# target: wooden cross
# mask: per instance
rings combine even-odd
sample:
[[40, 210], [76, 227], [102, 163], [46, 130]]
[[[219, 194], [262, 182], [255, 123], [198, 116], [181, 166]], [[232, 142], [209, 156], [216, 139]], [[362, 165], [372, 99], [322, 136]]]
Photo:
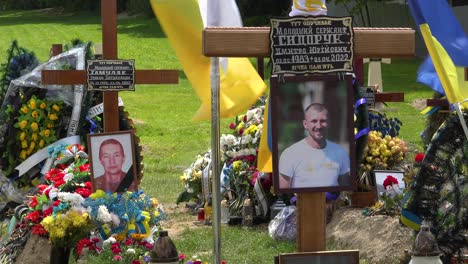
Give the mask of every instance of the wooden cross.
[[[108, 60], [117, 59], [117, 7], [116, 0], [101, 0], [101, 17], [102, 29], [103, 59]], [[87, 74], [86, 70], [42, 70], [42, 84], [49, 84], [67, 85], [76, 84], [87, 84]], [[135, 70], [135, 84], [178, 84], [178, 70]], [[104, 109], [104, 128], [106, 132], [119, 131], [119, 119], [118, 96], [118, 92], [114, 91], [107, 91], [103, 93]]]
[[[203, 33], [203, 52], [205, 56], [214, 57], [270, 57], [270, 50], [269, 27], [241, 28], [217, 28], [206, 28]], [[354, 53], [357, 58], [371, 57], [413, 57], [415, 54], [415, 30], [408, 28], [354, 28]], [[326, 225], [325, 208], [325, 193], [313, 192], [315, 193], [300, 193], [297, 198], [297, 235], [296, 239], [297, 245], [297, 251], [301, 252], [310, 251], [321, 251], [326, 250], [325, 240], [325, 229]], [[378, 98], [387, 96], [382, 94], [376, 96], [376, 101], [383, 99], [398, 100], [402, 100], [398, 94], [389, 98]]]

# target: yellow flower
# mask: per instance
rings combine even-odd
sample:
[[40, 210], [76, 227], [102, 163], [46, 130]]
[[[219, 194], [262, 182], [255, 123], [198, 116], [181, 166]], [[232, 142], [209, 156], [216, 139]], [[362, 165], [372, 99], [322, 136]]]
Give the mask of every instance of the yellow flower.
[[25, 140], [26, 136], [26, 133], [25, 132], [21, 132], [19, 137], [20, 141], [21, 141]]
[[37, 118], [39, 116], [39, 112], [37, 111], [33, 111], [31, 114], [31, 115], [33, 118]]
[[54, 124], [52, 122], [48, 122], [50, 123], [47, 123], [47, 128], [49, 129], [54, 128]]
[[48, 105], [44, 102], [41, 102], [39, 108], [41, 109], [45, 109], [47, 106]]
[[28, 141], [26, 140], [22, 140], [21, 143], [21, 147], [22, 149], [26, 149], [28, 146]]
[[38, 144], [40, 148], [43, 148], [45, 144], [45, 142], [42, 138], [39, 142], [39, 144]]
[[36, 102], [34, 98], [33, 98], [29, 100], [28, 105], [30, 109], [36, 109]]
[[180, 175], [180, 180], [184, 185], [186, 181], [186, 175], [185, 174], [181, 176]]
[[235, 161], [233, 163], [233, 169], [235, 170], [239, 170], [243, 162], [239, 160]]
[[44, 133], [43, 132], [44, 136], [45, 137], [49, 137], [51, 132], [49, 129], [47, 129], [43, 131]]
[[35, 149], [36, 145], [37, 144], [33, 141], [32, 141], [29, 146], [29, 148], [31, 151]]
[[22, 120], [19, 124], [20, 128], [23, 129], [27, 126], [28, 122], [27, 120]]
[[38, 123], [36, 122], [32, 122], [30, 126], [33, 131], [37, 131], [39, 128]]
[[89, 196], [91, 199], [95, 199], [102, 198], [106, 196], [106, 193], [102, 190], [98, 190]]
[[131, 237], [135, 240], [140, 241], [146, 237], [148, 236], [145, 234], [138, 234], [134, 233], [130, 235], [132, 236]]
[[60, 110], [60, 108], [57, 104], [53, 104], [52, 107], [53, 110], [57, 112], [61, 111]]
[[158, 202], [159, 203], [157, 198], [151, 198], [152, 203], [153, 207], [157, 207], [158, 206]]
[[[36, 133], [32, 133], [31, 136], [32, 141], [37, 141], [38, 139], [38, 134]], [[22, 133], [24, 133], [23, 131]], [[21, 135], [20, 136], [21, 138]]]
[[154, 217], [158, 217], [160, 214], [158, 210], [155, 210], [154, 213]]
[[49, 114], [49, 116], [48, 116], [51, 121], [54, 121], [58, 119], [58, 116], [55, 114]]
[[245, 126], [244, 122], [240, 122], [236, 128], [237, 132], [238, 131], [243, 128], [244, 128], [244, 124]]
[[22, 150], [19, 155], [19, 158], [23, 160], [25, 160], [27, 156], [27, 154], [25, 150]]
[[195, 180], [201, 178], [202, 174], [201, 170], [198, 170], [194, 172], [194, 177], [195, 175], [194, 179], [191, 180]]
[[22, 113], [27, 114], [29, 111], [28, 107], [24, 105], [20, 110]]

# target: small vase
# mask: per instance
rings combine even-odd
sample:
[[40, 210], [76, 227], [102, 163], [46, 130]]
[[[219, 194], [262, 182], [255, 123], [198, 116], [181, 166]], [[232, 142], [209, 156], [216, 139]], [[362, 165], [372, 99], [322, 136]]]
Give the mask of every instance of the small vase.
[[61, 247], [53, 246], [51, 247], [50, 264], [68, 264], [69, 260], [70, 253], [71, 251], [69, 247]]

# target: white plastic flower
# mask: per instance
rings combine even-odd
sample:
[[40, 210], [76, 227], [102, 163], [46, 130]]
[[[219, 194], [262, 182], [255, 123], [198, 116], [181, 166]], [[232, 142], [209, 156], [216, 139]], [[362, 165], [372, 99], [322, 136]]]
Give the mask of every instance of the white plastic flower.
[[108, 223], [112, 221], [112, 218], [109, 212], [107, 207], [104, 205], [100, 205], [98, 209], [98, 211], [96, 219], [101, 222], [104, 223]]

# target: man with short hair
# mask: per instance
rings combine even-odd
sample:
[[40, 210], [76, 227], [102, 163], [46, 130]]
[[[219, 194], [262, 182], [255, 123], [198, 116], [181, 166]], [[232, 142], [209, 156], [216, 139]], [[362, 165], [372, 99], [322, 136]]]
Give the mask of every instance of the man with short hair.
[[301, 188], [324, 187], [350, 185], [350, 179], [349, 175], [350, 169], [350, 159], [346, 150], [338, 144], [326, 139], [328, 127], [328, 111], [324, 105], [319, 103], [313, 103], [305, 109], [304, 114], [303, 126], [306, 131], [307, 135], [304, 139], [291, 145], [282, 152], [279, 160], [280, 188]]
[[110, 138], [103, 141], [100, 146], [99, 153], [99, 160], [102, 165], [104, 169], [104, 174], [94, 178], [94, 189], [101, 189], [108, 192], [121, 192], [127, 189], [131, 191], [135, 191], [135, 184], [132, 178], [131, 180], [131, 184], [128, 184], [128, 181], [123, 181], [126, 177], [127, 173], [122, 171], [122, 167], [125, 161], [125, 154], [124, 149], [121, 143], [118, 140]]

